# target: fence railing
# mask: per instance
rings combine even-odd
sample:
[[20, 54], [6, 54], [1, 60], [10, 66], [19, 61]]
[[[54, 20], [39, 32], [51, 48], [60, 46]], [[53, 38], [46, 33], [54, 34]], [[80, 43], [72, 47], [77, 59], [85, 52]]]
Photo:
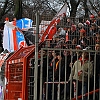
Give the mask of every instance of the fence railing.
[[38, 77], [38, 87], [37, 94], [39, 98], [37, 99], [42, 100], [80, 100], [78, 99], [87, 100], [99, 100], [100, 96], [99, 87], [100, 82], [99, 77], [99, 59], [100, 55], [98, 51], [90, 50], [80, 50], [70, 49], [46, 48], [42, 48], [41, 51], [41, 58], [40, 62]]

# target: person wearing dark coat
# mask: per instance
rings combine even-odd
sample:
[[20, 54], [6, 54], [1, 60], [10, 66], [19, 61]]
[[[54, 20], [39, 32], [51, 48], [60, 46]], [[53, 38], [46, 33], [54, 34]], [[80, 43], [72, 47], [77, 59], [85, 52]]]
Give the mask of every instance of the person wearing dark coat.
[[78, 45], [81, 45], [82, 49], [86, 48], [88, 45], [89, 41], [86, 37], [86, 30], [82, 29], [80, 31], [80, 36], [78, 41]]

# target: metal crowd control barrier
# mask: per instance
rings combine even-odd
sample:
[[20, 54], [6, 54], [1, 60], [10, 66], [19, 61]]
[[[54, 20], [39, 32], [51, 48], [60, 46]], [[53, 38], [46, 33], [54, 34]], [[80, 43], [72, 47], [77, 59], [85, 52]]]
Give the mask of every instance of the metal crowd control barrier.
[[[50, 48], [42, 48], [41, 51], [41, 59], [40, 76], [40, 90], [39, 88], [40, 94], [39, 92], [40, 99], [38, 100], [81, 100], [100, 100], [100, 95], [99, 86], [100, 82], [99, 78], [97, 79], [99, 72], [98, 74], [97, 67], [96, 69], [98, 63], [97, 62], [97, 56], [99, 55], [98, 51], [90, 50], [82, 50], [68, 49]], [[59, 62], [58, 75], [56, 80], [55, 72], [56, 62], [57, 64], [56, 58], [53, 62], [52, 66], [49, 64], [52, 62], [51, 57], [50, 58], [51, 53], [55, 53], [60, 56], [62, 57], [62, 51], [64, 55], [64, 63]], [[82, 75], [81, 78], [82, 78], [80, 81], [78, 73], [79, 71], [79, 65], [77, 64], [80, 63], [82, 68], [80, 69], [83, 71], [81, 75]], [[88, 54], [87, 58], [88, 56], [87, 62], [85, 62], [87, 60], [84, 58], [83, 59], [84, 63], [80, 62], [80, 60], [79, 58], [83, 57], [83, 54], [85, 57], [86, 52]], [[75, 65], [76, 67], [74, 68], [76, 68], [74, 73], [76, 73], [76, 77], [75, 79], [72, 72]], [[47, 53], [46, 59], [45, 61], [44, 51], [48, 52]], [[76, 53], [76, 59], [74, 59], [76, 61], [73, 61], [74, 56], [74, 53]], [[80, 57], [79, 56], [79, 52], [81, 52], [82, 53]], [[46, 75], [47, 76], [43, 76], [45, 72], [46, 71]], [[83, 69], [85, 68], [86, 65], [87, 67], [87, 69]], [[46, 62], [48, 63], [45, 65], [44, 64]], [[64, 65], [64, 69], [62, 68]], [[44, 66], [46, 66], [48, 67], [44, 67]], [[46, 70], [45, 70], [44, 68], [46, 68]], [[62, 73], [63, 74], [63, 78], [62, 75]], [[75, 84], [73, 82], [74, 80]], [[62, 72], [63, 69], [63, 73]], [[69, 79], [70, 77], [70, 81]], [[78, 60], [78, 63], [77, 62]]]
[[34, 76], [30, 76], [31, 72], [32, 74], [31, 70], [33, 70], [29, 67], [31, 66], [30, 61], [32, 57], [33, 59], [33, 56], [34, 46], [30, 46], [28, 47], [23, 47], [21, 48], [17, 51], [10, 57], [9, 58], [7, 61], [5, 75], [7, 82], [6, 81], [5, 95], [4, 100], [28, 100], [28, 99], [30, 100], [31, 96], [30, 90], [31, 88], [30, 84], [32, 83], [30, 82], [31, 78], [35, 77]]

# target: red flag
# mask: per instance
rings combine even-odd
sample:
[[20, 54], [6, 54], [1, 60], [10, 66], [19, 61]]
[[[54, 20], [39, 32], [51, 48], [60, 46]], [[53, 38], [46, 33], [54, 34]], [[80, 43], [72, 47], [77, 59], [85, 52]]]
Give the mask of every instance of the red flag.
[[66, 14], [67, 8], [67, 4], [65, 3], [58, 13], [56, 15], [52, 20], [51, 22], [46, 29], [40, 40], [40, 42], [43, 42], [46, 38], [48, 36], [50, 37], [48, 39], [53, 37], [53, 36], [56, 32], [57, 31], [52, 31], [51, 33], [51, 28], [52, 30], [54, 26], [55, 27]]
[[48, 39], [50, 39], [51, 40], [54, 35], [55, 34], [57, 30], [56, 26], [53, 26], [53, 28], [52, 26], [48, 35]]
[[68, 31], [66, 34], [66, 43], [68, 40]]

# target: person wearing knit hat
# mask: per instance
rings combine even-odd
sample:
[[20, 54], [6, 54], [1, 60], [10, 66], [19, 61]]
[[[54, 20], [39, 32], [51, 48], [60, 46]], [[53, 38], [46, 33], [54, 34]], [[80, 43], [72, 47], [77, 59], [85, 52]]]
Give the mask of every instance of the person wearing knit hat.
[[96, 22], [95, 17], [92, 13], [89, 17], [90, 18], [89, 22], [90, 20], [90, 26], [91, 24], [91, 23], [95, 23]]
[[81, 23], [79, 23], [78, 25], [78, 29], [79, 27], [80, 29], [84, 27], [85, 26]]
[[92, 14], [91, 16], [90, 14], [90, 18], [94, 18], [96, 17]]
[[84, 29], [82, 29], [78, 32], [80, 32], [80, 37], [78, 42], [79, 46], [80, 44], [83, 50], [88, 44], [88, 41], [86, 37], [86, 30]]
[[90, 31], [90, 29], [91, 25], [89, 24], [91, 24], [90, 21], [91, 20], [86, 20], [84, 24], [84, 30], [85, 28], [87, 35]]

